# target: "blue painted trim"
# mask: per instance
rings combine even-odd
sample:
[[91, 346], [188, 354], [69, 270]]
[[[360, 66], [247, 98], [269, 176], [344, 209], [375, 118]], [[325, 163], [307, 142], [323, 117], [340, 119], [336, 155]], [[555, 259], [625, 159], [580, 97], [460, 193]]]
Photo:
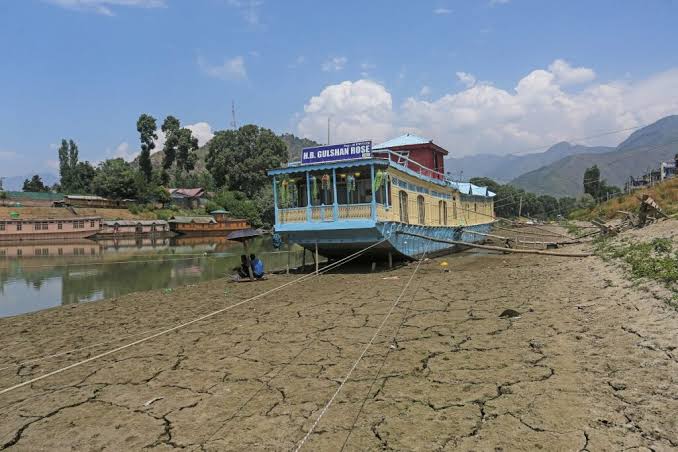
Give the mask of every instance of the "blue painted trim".
[[376, 221], [376, 194], [374, 188], [375, 176], [375, 172], [374, 165], [370, 165], [371, 185], [371, 217], [373, 221]]
[[333, 186], [333, 217], [334, 221], [338, 221], [338, 203], [337, 194], [336, 173], [336, 168], [332, 168]]
[[274, 208], [274, 217], [275, 223], [278, 223], [279, 219], [278, 207], [277, 188], [277, 180], [275, 176], [273, 178], [273, 188]]
[[367, 159], [359, 159], [339, 161], [332, 163], [312, 164], [293, 166], [289, 166], [285, 168], [280, 168], [268, 170], [267, 173], [270, 176], [283, 174], [302, 173], [308, 171], [315, 171], [335, 169], [351, 167], [364, 166], [374, 164], [385, 167], [389, 166], [389, 161], [384, 159], [371, 158]]
[[297, 231], [301, 232], [308, 231], [328, 231], [335, 230], [356, 229], [373, 228], [375, 225], [375, 221], [368, 219], [362, 219], [358, 220], [344, 220], [329, 222], [297, 223], [293, 223], [278, 225], [275, 226], [275, 232], [284, 232]]
[[310, 176], [308, 172], [306, 172], [306, 181], [307, 203], [307, 213], [307, 222], [310, 222], [312, 217], [311, 212], [311, 204], [312, 206], [310, 187]]

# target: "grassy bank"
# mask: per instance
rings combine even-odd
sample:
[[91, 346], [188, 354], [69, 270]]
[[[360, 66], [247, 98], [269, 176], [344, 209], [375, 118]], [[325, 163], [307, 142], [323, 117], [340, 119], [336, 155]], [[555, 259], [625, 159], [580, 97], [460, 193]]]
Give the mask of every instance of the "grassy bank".
[[678, 309], [678, 252], [674, 247], [673, 242], [667, 238], [655, 238], [648, 242], [637, 242], [627, 237], [619, 241], [607, 238], [597, 240], [594, 245], [595, 253], [605, 260], [620, 260], [627, 264], [628, 271], [634, 279], [650, 279], [660, 282], [672, 292], [672, 299], [667, 302]]
[[637, 213], [640, 203], [640, 198], [644, 193], [653, 198], [668, 215], [678, 213], [678, 178], [674, 178], [664, 182], [648, 188], [635, 191], [630, 194], [624, 195], [602, 203], [590, 209], [579, 209], [572, 212], [569, 216], [570, 219], [577, 220], [589, 220], [595, 218], [611, 219], [620, 215], [617, 211], [627, 211]]

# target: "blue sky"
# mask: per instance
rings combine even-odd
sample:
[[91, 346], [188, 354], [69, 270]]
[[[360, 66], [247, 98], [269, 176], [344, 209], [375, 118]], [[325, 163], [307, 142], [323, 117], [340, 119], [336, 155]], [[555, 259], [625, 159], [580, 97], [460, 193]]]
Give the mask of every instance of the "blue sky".
[[[204, 143], [212, 131], [229, 127], [231, 100], [235, 101], [238, 124], [251, 123], [324, 141], [327, 118], [332, 117], [332, 141], [372, 139], [378, 141], [406, 131], [423, 134], [447, 147], [453, 155], [518, 152], [555, 142], [648, 123], [678, 110], [678, 1], [585, 1], [347, 1], [337, 2], [250, 0], [3, 0], [0, 4], [0, 170], [2, 176], [55, 171], [56, 145], [63, 137], [78, 141], [82, 159], [97, 161], [117, 155], [131, 158], [139, 147], [135, 124], [138, 114], [148, 112], [160, 120], [170, 113], [191, 125]], [[601, 138], [605, 144], [618, 143], [625, 135]]]

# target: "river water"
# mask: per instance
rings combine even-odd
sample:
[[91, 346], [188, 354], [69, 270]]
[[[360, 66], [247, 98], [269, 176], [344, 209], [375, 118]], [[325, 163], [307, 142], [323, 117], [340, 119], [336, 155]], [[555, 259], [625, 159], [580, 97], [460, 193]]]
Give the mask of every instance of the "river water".
[[[6, 244], [0, 243], [0, 317], [12, 316], [62, 305], [100, 300], [134, 292], [155, 289], [166, 289], [218, 278], [231, 274], [233, 268], [240, 264], [240, 255], [244, 253], [242, 244], [218, 238], [191, 238], [141, 239], [124, 239], [95, 241], [85, 240], [62, 242], [41, 242]], [[288, 252], [285, 244], [281, 251], [273, 249], [270, 236], [254, 239], [248, 250], [261, 258], [267, 271], [284, 270], [289, 264], [292, 269], [302, 263], [302, 248], [294, 247]]]

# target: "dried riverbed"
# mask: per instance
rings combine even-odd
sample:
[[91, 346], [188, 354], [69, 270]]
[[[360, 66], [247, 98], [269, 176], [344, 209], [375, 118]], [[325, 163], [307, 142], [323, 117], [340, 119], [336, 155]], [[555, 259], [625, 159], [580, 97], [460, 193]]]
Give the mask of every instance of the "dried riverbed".
[[[303, 447], [308, 450], [354, 450], [602, 450], [678, 448], [678, 313], [661, 300], [665, 293], [650, 284], [639, 286], [629, 281], [622, 270], [595, 257], [580, 259], [540, 256], [492, 254], [436, 259], [425, 262], [382, 330]], [[299, 444], [407, 283], [415, 263], [387, 273], [323, 275], [178, 330], [0, 396], [0, 447], [21, 450], [118, 450], [187, 448], [197, 450], [292, 450]], [[174, 290], [130, 294], [114, 300], [65, 307], [0, 320], [0, 369], [0, 388], [5, 388], [140, 338], [142, 334], [75, 353], [19, 366], [15, 363], [176, 324], [235, 303], [291, 280], [296, 276], [276, 276], [257, 284], [238, 284], [217, 280]], [[516, 319], [498, 317], [507, 308], [522, 314]], [[439, 265], [445, 259], [449, 272]]]

